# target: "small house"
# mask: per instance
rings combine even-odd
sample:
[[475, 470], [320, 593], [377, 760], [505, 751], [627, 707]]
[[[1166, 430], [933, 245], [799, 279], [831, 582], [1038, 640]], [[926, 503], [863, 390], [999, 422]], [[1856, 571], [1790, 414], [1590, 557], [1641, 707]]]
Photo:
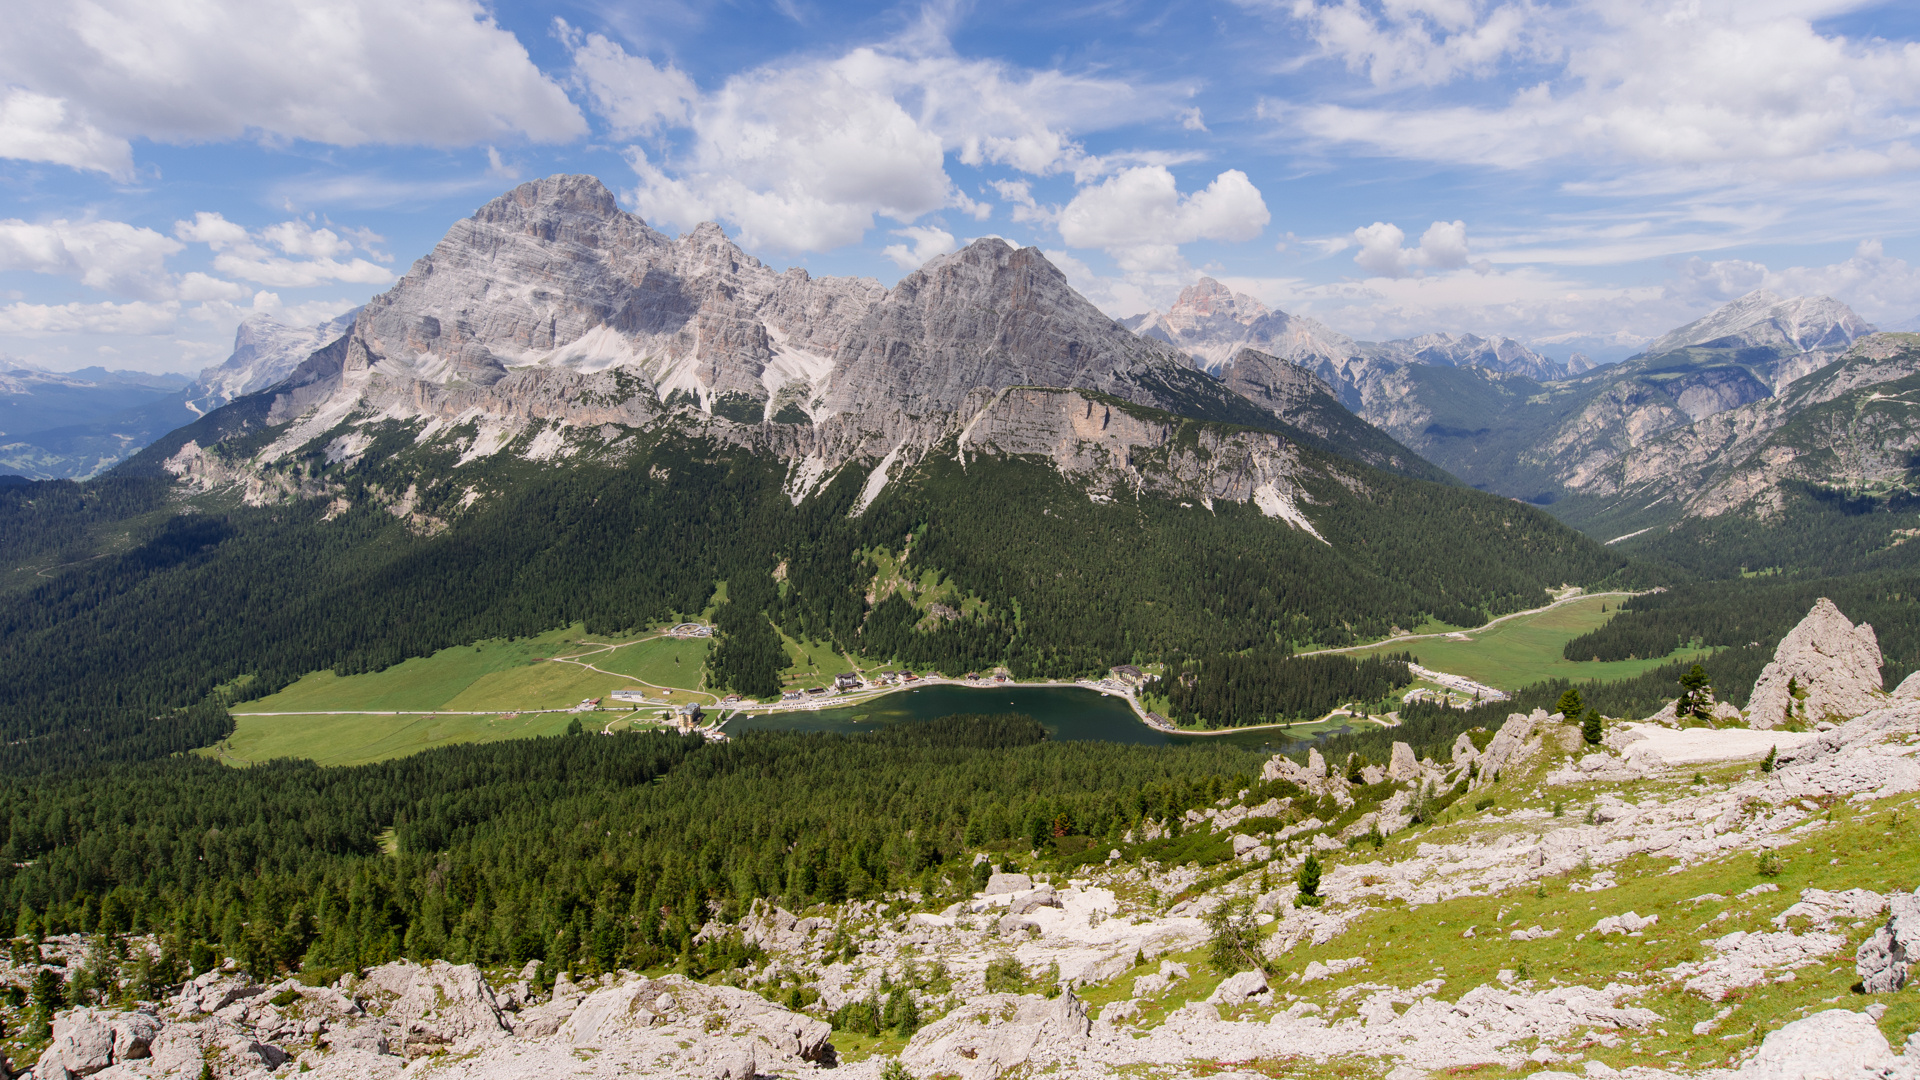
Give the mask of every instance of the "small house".
[[860, 685], [860, 677], [853, 672], [846, 672], [837, 675], [834, 684], [836, 689], [843, 690], [857, 689]]

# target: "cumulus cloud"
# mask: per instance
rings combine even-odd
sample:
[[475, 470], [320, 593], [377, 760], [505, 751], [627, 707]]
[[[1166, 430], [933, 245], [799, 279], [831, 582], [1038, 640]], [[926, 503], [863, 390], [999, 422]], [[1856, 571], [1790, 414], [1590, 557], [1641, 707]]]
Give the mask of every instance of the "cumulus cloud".
[[174, 301], [158, 302], [134, 301], [127, 303], [71, 303], [54, 305], [17, 302], [0, 307], [0, 334], [36, 337], [57, 334], [90, 333], [133, 335], [150, 335], [167, 333], [173, 329], [178, 319], [179, 303]]
[[620, 45], [599, 34], [583, 33], [561, 19], [555, 19], [556, 33], [572, 53], [574, 83], [585, 92], [594, 112], [606, 120], [613, 138], [624, 139], [653, 132], [663, 125], [685, 124], [698, 91], [689, 76], [672, 66], [656, 67], [649, 58], [629, 56]]
[[1920, 269], [1901, 259], [1886, 255], [1879, 240], [1862, 241], [1848, 260], [1822, 266], [1794, 266], [1775, 270], [1762, 263], [1738, 259], [1708, 261], [1695, 257], [1682, 262], [1664, 287], [1665, 295], [1681, 302], [1711, 307], [1764, 287], [1783, 296], [1825, 295], [1840, 299], [1869, 321], [1884, 325], [1902, 324], [1920, 312]]
[[[1353, 261], [1372, 275], [1395, 278], [1416, 274], [1428, 269], [1456, 269], [1468, 265], [1469, 254], [1465, 223], [1458, 220], [1451, 222], [1434, 222], [1422, 236], [1417, 248], [1404, 248], [1405, 232], [1393, 224], [1378, 222], [1356, 229], [1352, 235], [1352, 242], [1359, 248]], [[1473, 267], [1484, 274], [1491, 266], [1483, 261]], [[1326, 250], [1337, 251], [1348, 245], [1343, 243]]]
[[129, 180], [133, 174], [132, 150], [126, 139], [109, 134], [77, 118], [68, 103], [62, 99], [14, 87], [0, 94], [0, 157], [48, 163], [101, 172], [117, 180]]
[[629, 56], [617, 43], [584, 35], [571, 39], [578, 76], [592, 86], [636, 85], [630, 109], [610, 88], [590, 93], [596, 111], [614, 128], [634, 133], [646, 125], [675, 125], [683, 103], [690, 147], [670, 157], [630, 146], [626, 154], [640, 182], [628, 196], [643, 216], [682, 227], [713, 218], [736, 225], [744, 243], [787, 251], [823, 250], [856, 242], [883, 216], [905, 225], [934, 210], [953, 208], [983, 219], [991, 208], [958, 191], [944, 168], [949, 153], [968, 166], [1000, 165], [1035, 176], [1076, 169], [1090, 160], [1071, 133], [1135, 121], [1173, 107], [1122, 82], [1055, 71], [1023, 72], [1003, 63], [962, 59], [943, 46], [912, 43], [858, 48], [832, 59], [768, 66], [734, 76], [714, 92], [699, 94], [672, 71]]
[[[176, 221], [175, 235], [182, 240], [208, 245], [215, 254], [213, 265], [219, 272], [272, 287], [301, 288], [332, 282], [383, 285], [395, 280], [392, 272], [362, 257], [346, 258], [357, 244], [329, 228], [317, 228], [307, 222], [292, 219], [252, 233], [218, 213], [201, 211], [191, 221]], [[363, 234], [361, 246], [379, 240], [371, 234]]]
[[535, 67], [523, 46], [475, 0], [95, 0], [82, 4], [24, 4], [9, 13], [8, 33], [0, 37], [0, 80], [13, 86], [0, 110], [0, 155], [98, 170], [124, 178], [131, 170], [130, 138], [179, 143], [253, 136], [353, 146], [371, 143], [466, 145], [509, 138], [564, 142], [585, 133], [585, 121], [562, 88]]
[[1182, 197], [1170, 170], [1158, 165], [1129, 168], [1097, 185], [1084, 188], [1060, 211], [1058, 226], [1062, 238], [1070, 247], [1103, 249], [1127, 271], [1170, 270], [1180, 265], [1179, 245], [1202, 239], [1241, 241], [1255, 237], [1272, 218], [1259, 191], [1241, 170], [1227, 170], [1204, 189]]
[[165, 267], [165, 257], [181, 250], [185, 245], [156, 231], [114, 221], [75, 222], [60, 220], [38, 224], [11, 218], [0, 222], [0, 269], [73, 277], [93, 289], [152, 300], [169, 298], [174, 291]]
[[[1353, 0], [1324, 4], [1301, 0], [1290, 11], [1312, 28], [1324, 52], [1366, 72], [1377, 85], [1411, 82], [1433, 85], [1498, 69], [1527, 82], [1499, 105], [1348, 106], [1329, 103], [1279, 111], [1285, 122], [1320, 140], [1358, 144], [1395, 157], [1519, 168], [1560, 157], [1591, 160], [1611, 169], [1636, 166], [1693, 169], [1712, 182], [1726, 181], [1730, 165], [1765, 164], [1775, 179], [1860, 177], [1920, 168], [1920, 152], [1910, 145], [1913, 106], [1920, 101], [1920, 66], [1911, 44], [1822, 33], [1811, 21], [1823, 12], [1718, 0], [1677, 5], [1663, 0], [1593, 0], [1561, 6], [1388, 2], [1375, 9]], [[1521, 63], [1545, 66], [1545, 79], [1520, 74]]]
[[894, 235], [906, 238], [913, 242], [911, 248], [903, 244], [888, 245], [882, 253], [902, 268], [908, 270], [916, 269], [931, 258], [956, 250], [957, 244], [955, 236], [941, 228], [925, 226], [912, 226], [892, 231]]

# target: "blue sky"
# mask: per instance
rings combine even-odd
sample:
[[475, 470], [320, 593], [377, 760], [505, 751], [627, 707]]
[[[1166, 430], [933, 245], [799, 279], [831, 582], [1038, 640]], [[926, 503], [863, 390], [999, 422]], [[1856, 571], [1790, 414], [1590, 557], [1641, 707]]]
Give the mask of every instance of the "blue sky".
[[31, 366], [193, 371], [225, 357], [236, 322], [254, 312], [314, 323], [377, 295], [457, 219], [520, 180], [560, 171], [598, 174], [631, 210], [672, 234], [711, 218], [766, 262], [894, 281], [927, 258], [987, 233], [1044, 248], [1090, 298], [1117, 317], [1164, 305], [1202, 273], [1361, 338], [1440, 330], [1510, 334], [1555, 353], [1617, 354], [1752, 288], [1835, 295], [1887, 326], [1919, 317], [1920, 13], [1912, 3], [1679, 0], [1242, 0], [1236, 3], [877, 4], [811, 2], [482, 4], [467, 0], [65, 0], [21, 10], [0, 46], [0, 355]]

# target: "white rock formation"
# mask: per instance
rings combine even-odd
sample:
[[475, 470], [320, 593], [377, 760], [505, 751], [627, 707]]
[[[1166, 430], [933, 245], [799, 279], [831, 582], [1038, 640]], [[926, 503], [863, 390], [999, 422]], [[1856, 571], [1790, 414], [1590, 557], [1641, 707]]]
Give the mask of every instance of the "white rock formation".
[[1852, 625], [1829, 598], [1820, 598], [1802, 621], [1781, 640], [1774, 657], [1757, 680], [1746, 711], [1751, 727], [1765, 729], [1780, 727], [1792, 719], [1807, 723], [1853, 718], [1885, 703], [1880, 670], [1883, 659], [1871, 625]]
[[1890, 914], [1887, 922], [1858, 948], [1855, 968], [1867, 993], [1888, 993], [1901, 990], [1907, 985], [1914, 965], [1920, 962], [1920, 894], [1896, 894], [1887, 898]]

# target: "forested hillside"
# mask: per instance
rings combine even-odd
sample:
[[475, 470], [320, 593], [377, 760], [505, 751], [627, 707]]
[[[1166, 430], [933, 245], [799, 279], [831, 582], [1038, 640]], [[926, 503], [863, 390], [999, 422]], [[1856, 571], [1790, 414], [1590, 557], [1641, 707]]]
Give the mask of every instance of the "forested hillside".
[[[92, 485], [29, 485], [0, 491], [0, 513], [20, 526], [7, 551], [69, 564], [0, 599], [0, 762], [10, 771], [169, 754], [222, 736], [220, 704], [272, 693], [309, 671], [365, 672], [474, 640], [532, 634], [578, 621], [597, 634], [703, 611], [727, 582], [712, 670], [715, 681], [748, 694], [770, 694], [785, 660], [771, 626], [857, 654], [957, 672], [1005, 664], [1017, 676], [1077, 677], [1119, 663], [1357, 641], [1432, 618], [1463, 625], [1539, 603], [1561, 583], [1595, 584], [1624, 574], [1624, 560], [1531, 508], [1469, 490], [1404, 478], [1295, 448], [1322, 471], [1303, 479], [1322, 540], [1242, 502], [1202, 506], [1140, 495], [1096, 503], [1047, 463], [988, 455], [928, 457], [857, 514], [865, 469], [848, 467], [796, 505], [779, 461], [738, 448], [658, 431], [618, 458], [552, 467], [503, 455], [463, 465], [437, 444], [414, 447], [415, 425], [390, 424], [357, 464], [332, 462], [317, 448], [299, 474], [337, 484], [338, 497], [246, 506], [218, 492], [165, 515], [149, 456]], [[952, 621], [930, 617], [931, 594], [870, 594], [881, 553], [934, 578], [964, 614]], [[95, 550], [112, 530], [132, 530], [130, 547]], [[272, 436], [269, 428], [243, 434], [248, 446]], [[400, 491], [408, 492], [405, 519], [393, 509]]]
[[[696, 973], [741, 962], [737, 941], [696, 949], [691, 936], [712, 912], [735, 919], [754, 897], [777, 897], [791, 906], [913, 888], [940, 895], [972, 891], [970, 849], [1064, 858], [1092, 849], [1098, 859], [1144, 819], [1164, 820], [1249, 786], [1263, 757], [1230, 747], [1166, 748], [1047, 742], [1041, 726], [1025, 716], [953, 717], [854, 737], [760, 733], [722, 744], [669, 735], [582, 736], [444, 749], [382, 764], [330, 770], [291, 762], [238, 771], [192, 757], [59, 778], [0, 783], [0, 825], [5, 831], [0, 893], [24, 935], [80, 930], [158, 933], [175, 970], [230, 954], [261, 975], [298, 968], [357, 967], [403, 956], [489, 963], [546, 959], [550, 970], [589, 972], [684, 962]], [[381, 852], [388, 829], [395, 854]]]

